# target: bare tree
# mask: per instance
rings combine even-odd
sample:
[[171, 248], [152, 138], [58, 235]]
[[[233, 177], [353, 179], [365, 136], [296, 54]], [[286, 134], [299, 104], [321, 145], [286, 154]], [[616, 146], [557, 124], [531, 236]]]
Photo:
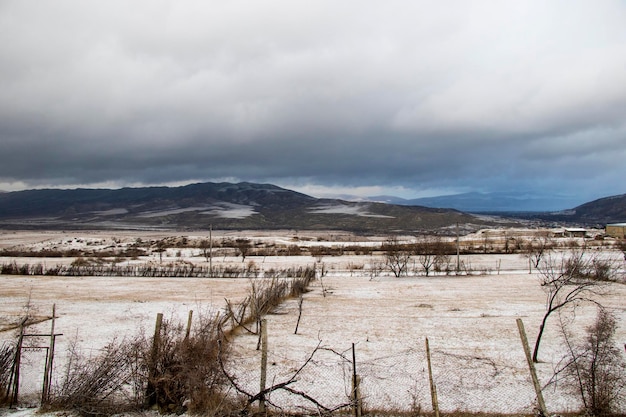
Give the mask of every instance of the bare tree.
[[385, 251], [385, 259], [387, 267], [391, 270], [396, 277], [400, 277], [402, 274], [407, 272], [408, 263], [410, 262], [411, 252], [410, 245], [400, 243], [397, 236], [392, 236], [386, 239], [382, 249]]
[[236, 247], [242, 257], [242, 262], [244, 262], [247, 255], [252, 246], [250, 240], [242, 238], [238, 239], [236, 239], [235, 244]]
[[202, 239], [199, 243], [199, 246], [202, 251], [202, 253], [206, 260], [206, 262], [209, 262], [209, 258], [211, 255], [209, 248], [210, 250], [210, 241], [206, 239]]
[[540, 343], [544, 332], [547, 321], [551, 314], [567, 306], [575, 307], [583, 302], [599, 303], [593, 298], [602, 295], [604, 289], [601, 281], [596, 279], [590, 267], [593, 263], [593, 258], [586, 258], [584, 250], [579, 251], [572, 251], [570, 255], [559, 262], [552, 257], [548, 257], [539, 267], [541, 278], [540, 284], [546, 293], [546, 308], [535, 343], [533, 354], [533, 361], [538, 363], [538, 355]]
[[549, 251], [553, 249], [554, 245], [553, 241], [550, 237], [547, 232], [543, 232], [545, 233], [541, 233], [526, 244], [525, 250], [525, 254], [536, 269], [539, 268], [540, 263], [543, 258]]
[[156, 247], [153, 251], [158, 253], [159, 255], [159, 262], [162, 263], [163, 258], [163, 254], [166, 250], [167, 246], [167, 244], [164, 240], [160, 240], [156, 242]]
[[413, 247], [413, 254], [417, 257], [418, 261], [422, 266], [425, 272], [426, 276], [429, 276], [431, 269], [439, 270], [442, 264], [443, 265], [447, 264], [449, 260], [449, 254], [453, 249], [448, 246], [439, 236], [423, 236]]

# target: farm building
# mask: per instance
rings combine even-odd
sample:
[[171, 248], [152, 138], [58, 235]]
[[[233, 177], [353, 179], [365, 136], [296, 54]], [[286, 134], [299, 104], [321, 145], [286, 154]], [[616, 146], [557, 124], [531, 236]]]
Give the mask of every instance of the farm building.
[[587, 237], [587, 230], [582, 228], [564, 228], [566, 229], [562, 229], [553, 231], [553, 236], [556, 237]]
[[620, 238], [622, 239], [626, 237], [626, 223], [616, 223], [614, 224], [607, 224], [605, 230], [606, 235], [616, 238]]

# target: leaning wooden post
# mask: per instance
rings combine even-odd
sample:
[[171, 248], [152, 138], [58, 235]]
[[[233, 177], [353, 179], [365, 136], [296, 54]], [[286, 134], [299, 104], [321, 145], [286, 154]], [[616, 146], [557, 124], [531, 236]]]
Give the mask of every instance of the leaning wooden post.
[[157, 372], [157, 364], [160, 341], [160, 336], [163, 317], [163, 313], [158, 313], [156, 320], [150, 362], [149, 367], [149, 375], [147, 383], [146, 401], [149, 407], [155, 405], [158, 401], [156, 388], [154, 384]]
[[268, 349], [267, 324], [267, 320], [263, 319], [260, 323], [261, 341], [261, 364], [260, 387], [260, 391], [261, 395], [259, 399], [259, 413], [266, 413], [266, 409], [265, 396], [264, 392], [266, 388], [267, 370], [267, 363]]
[[429, 346], [429, 341], [426, 337], [425, 341], [427, 360], [429, 379], [430, 386], [432, 407], [435, 414], [435, 417], [439, 417], [439, 408], [437, 394], [436, 386], [433, 379], [430, 351]]
[[540, 383], [537, 376], [536, 371], [534, 364], [532, 360], [530, 349], [528, 343], [527, 336], [524, 327], [524, 325], [521, 318], [518, 318], [516, 321], [527, 361], [537, 398], [539, 410], [542, 414], [542, 415], [547, 416], [548, 414], [544, 400]]
[[303, 303], [303, 298], [302, 294], [299, 295], [298, 308], [298, 316], [296, 325], [295, 329], [294, 334], [297, 334], [302, 313]]

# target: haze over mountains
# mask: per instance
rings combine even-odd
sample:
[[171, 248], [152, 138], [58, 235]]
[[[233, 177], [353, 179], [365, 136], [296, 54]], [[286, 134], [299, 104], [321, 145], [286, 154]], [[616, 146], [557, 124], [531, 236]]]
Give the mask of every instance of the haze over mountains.
[[565, 210], [573, 208], [581, 203], [580, 199], [569, 196], [552, 195], [548, 196], [526, 192], [492, 192], [488, 193], [470, 192], [457, 194], [411, 199], [407, 199], [391, 196], [378, 196], [370, 197], [370, 200], [402, 205], [419, 205], [428, 207], [451, 208], [466, 212], [481, 213], [506, 212], [548, 212]]
[[[317, 198], [269, 184], [242, 183], [201, 183], [178, 187], [152, 187], [116, 189], [28, 190], [0, 194], [0, 228], [132, 228], [207, 229], [211, 227], [225, 229], [287, 229], [342, 230], [370, 233], [408, 232], [453, 229], [458, 223], [466, 230], [497, 225], [520, 225], [520, 219], [552, 222], [581, 223], [593, 225], [626, 220], [626, 195], [614, 196], [555, 213], [522, 213], [538, 201], [528, 197], [512, 194], [469, 194], [413, 200], [388, 199], [391, 202], [349, 201], [339, 199]], [[502, 218], [479, 216], [464, 212], [459, 209], [469, 212], [502, 212]], [[435, 205], [442, 207], [425, 207]]]

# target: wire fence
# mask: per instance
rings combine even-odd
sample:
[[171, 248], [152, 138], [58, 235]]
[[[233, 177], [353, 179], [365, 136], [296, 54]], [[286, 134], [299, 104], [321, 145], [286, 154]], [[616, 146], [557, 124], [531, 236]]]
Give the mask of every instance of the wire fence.
[[[321, 403], [324, 411], [350, 407], [354, 404], [353, 393], [353, 371], [359, 375], [359, 400], [366, 413], [417, 413], [434, 411], [428, 368], [428, 359], [425, 347], [415, 346], [407, 348], [402, 346], [383, 352], [370, 352], [367, 346], [356, 347], [356, 361], [352, 360], [350, 349], [339, 349], [323, 346], [315, 349], [308, 358], [293, 359], [287, 352], [271, 351], [269, 355], [268, 386], [278, 387], [285, 382], [292, 389], [288, 391], [280, 389], [271, 392], [267, 399], [270, 404], [278, 409], [293, 412], [298, 411], [319, 412]], [[499, 415], [529, 415], [538, 413], [539, 406], [528, 365], [519, 352], [503, 353], [495, 352], [466, 354], [457, 350], [451, 351], [434, 348], [430, 352], [434, 385], [437, 393], [437, 405], [441, 412], [485, 413]], [[578, 395], [566, 386], [543, 380], [543, 396], [551, 413], [578, 412], [583, 406]], [[253, 369], [261, 354], [248, 351], [232, 359], [238, 387], [248, 392], [258, 393], [261, 370], [237, 372], [237, 369]], [[626, 398], [615, 400], [614, 412], [623, 413], [626, 409]], [[361, 351], [366, 359], [359, 359]]]
[[[490, 358], [460, 355], [434, 349], [431, 354], [433, 363], [433, 378], [438, 394], [439, 407], [442, 412], [462, 411], [479, 413], [522, 414], [532, 413], [536, 406], [535, 394], [525, 363], [513, 365], [502, 358]], [[374, 357], [361, 362], [358, 358], [359, 352], [357, 347], [356, 369], [360, 380], [360, 395], [364, 410], [406, 412], [433, 411], [425, 348], [402, 348], [389, 352], [381, 352]], [[340, 351], [325, 347], [314, 351], [310, 360], [302, 369], [303, 361], [270, 356], [269, 361], [274, 364], [268, 367], [268, 385], [277, 385], [293, 378], [294, 382], [289, 385], [294, 391], [304, 392], [330, 410], [352, 405], [353, 364], [349, 350]], [[303, 396], [282, 390], [273, 391], [268, 401], [277, 408], [290, 411], [315, 409], [316, 405]], [[238, 386], [250, 392], [259, 392], [260, 371], [236, 373]], [[243, 357], [236, 357], [233, 361], [248, 369], [250, 364], [242, 364]]]
[[[427, 352], [424, 346], [402, 346], [383, 352], [369, 352], [367, 346], [356, 346], [354, 354], [351, 347], [334, 348], [320, 345], [313, 349], [307, 357], [298, 357], [277, 349], [269, 351], [267, 371], [267, 387], [280, 387], [269, 391], [266, 400], [270, 408], [293, 413], [302, 412], [317, 413], [351, 408], [354, 404], [354, 371], [359, 375], [359, 398], [365, 413], [388, 412], [413, 413], [434, 411], [430, 387]], [[484, 353], [480, 356], [432, 347], [430, 352], [433, 382], [436, 388], [440, 412], [452, 412], [485, 413], [506, 415], [521, 414], [528, 415], [536, 412], [537, 402], [527, 364], [519, 359], [519, 354]], [[23, 346], [20, 365], [19, 397], [18, 406], [37, 406], [41, 400], [47, 349], [39, 339], [34, 338]], [[261, 368], [260, 351], [240, 350], [231, 354], [226, 370], [231, 373], [236, 389], [253, 395], [260, 392]], [[579, 399], [558, 387], [551, 385], [543, 388], [550, 412], [566, 412], [580, 409]], [[618, 413], [626, 411], [626, 402], [623, 398], [616, 403]], [[58, 364], [54, 368], [56, 384], [63, 369]], [[58, 352], [62, 364], [64, 352]]]

